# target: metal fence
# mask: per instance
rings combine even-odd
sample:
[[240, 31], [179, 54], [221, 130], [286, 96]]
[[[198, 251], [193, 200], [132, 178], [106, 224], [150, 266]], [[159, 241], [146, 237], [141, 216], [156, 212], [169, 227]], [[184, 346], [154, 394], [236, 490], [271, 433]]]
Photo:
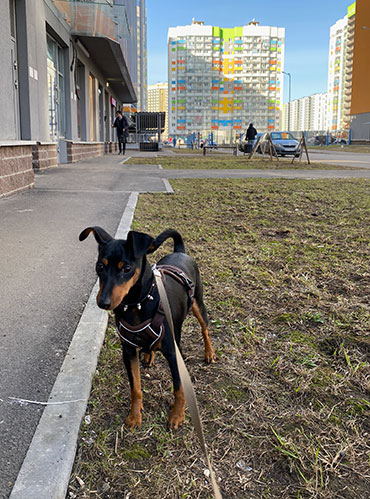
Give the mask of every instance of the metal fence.
[[[312, 145], [317, 145], [326, 146], [334, 144], [351, 144], [351, 135], [350, 130], [346, 130], [340, 130], [329, 132], [325, 130], [309, 131], [303, 131], [307, 144]], [[289, 131], [295, 138], [299, 139], [302, 135], [302, 131]]]
[[131, 115], [129, 122], [129, 136], [126, 142], [138, 145], [141, 150], [157, 150], [161, 148], [162, 136], [165, 126], [165, 112], [138, 112]]

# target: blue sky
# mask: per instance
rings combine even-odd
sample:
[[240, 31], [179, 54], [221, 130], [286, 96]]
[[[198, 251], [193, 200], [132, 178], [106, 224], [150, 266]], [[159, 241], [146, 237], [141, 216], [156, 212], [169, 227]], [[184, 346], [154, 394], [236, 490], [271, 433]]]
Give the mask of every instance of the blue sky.
[[[190, 24], [193, 17], [210, 25], [228, 28], [245, 25], [254, 18], [262, 25], [285, 27], [286, 31], [285, 54], [285, 71], [292, 73], [292, 99], [327, 90], [327, 73], [329, 34], [330, 26], [347, 13], [347, 8], [354, 0], [212, 0], [147, 0], [148, 50], [148, 84], [167, 81], [167, 33], [169, 27]], [[284, 101], [288, 100], [288, 85], [286, 80]]]

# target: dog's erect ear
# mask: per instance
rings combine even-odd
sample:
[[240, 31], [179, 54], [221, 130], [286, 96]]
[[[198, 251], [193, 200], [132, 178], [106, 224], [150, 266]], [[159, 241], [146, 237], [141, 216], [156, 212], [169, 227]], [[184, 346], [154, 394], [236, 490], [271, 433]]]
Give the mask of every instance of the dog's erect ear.
[[133, 254], [134, 258], [139, 258], [146, 254], [150, 251], [151, 247], [154, 243], [154, 238], [147, 234], [139, 232], [133, 231], [129, 231], [127, 238], [127, 244], [131, 250]]
[[79, 240], [82, 241], [86, 239], [90, 233], [92, 231], [96, 240], [99, 245], [105, 244], [113, 239], [105, 230], [98, 226], [93, 226], [95, 227], [90, 227], [86, 228], [81, 232], [79, 236]]

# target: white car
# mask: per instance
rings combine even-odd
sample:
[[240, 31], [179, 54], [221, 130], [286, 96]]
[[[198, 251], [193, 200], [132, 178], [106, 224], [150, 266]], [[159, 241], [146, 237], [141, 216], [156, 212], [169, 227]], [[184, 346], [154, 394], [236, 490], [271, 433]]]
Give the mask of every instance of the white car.
[[292, 155], [299, 156], [300, 150], [298, 147], [299, 142], [296, 139], [290, 132], [282, 132], [266, 132], [262, 137], [258, 148], [258, 152], [265, 154], [269, 154], [269, 146], [270, 138], [275, 148], [277, 155], [281, 156]]

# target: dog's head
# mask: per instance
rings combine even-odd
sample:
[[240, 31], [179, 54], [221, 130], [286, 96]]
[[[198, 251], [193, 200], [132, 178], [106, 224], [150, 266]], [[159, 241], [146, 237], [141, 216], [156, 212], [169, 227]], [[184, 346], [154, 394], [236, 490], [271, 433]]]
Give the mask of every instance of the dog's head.
[[80, 241], [85, 240], [90, 233], [93, 233], [99, 247], [98, 259], [96, 265], [96, 269], [99, 279], [100, 288], [97, 297], [97, 303], [100, 308], [107, 310], [113, 310], [119, 305], [130, 290], [138, 281], [141, 271], [145, 255], [151, 252], [153, 248], [154, 240], [151, 236], [140, 232], [130, 231], [126, 240], [113, 239], [105, 230], [100, 227], [95, 226], [84, 229], [79, 236]]

